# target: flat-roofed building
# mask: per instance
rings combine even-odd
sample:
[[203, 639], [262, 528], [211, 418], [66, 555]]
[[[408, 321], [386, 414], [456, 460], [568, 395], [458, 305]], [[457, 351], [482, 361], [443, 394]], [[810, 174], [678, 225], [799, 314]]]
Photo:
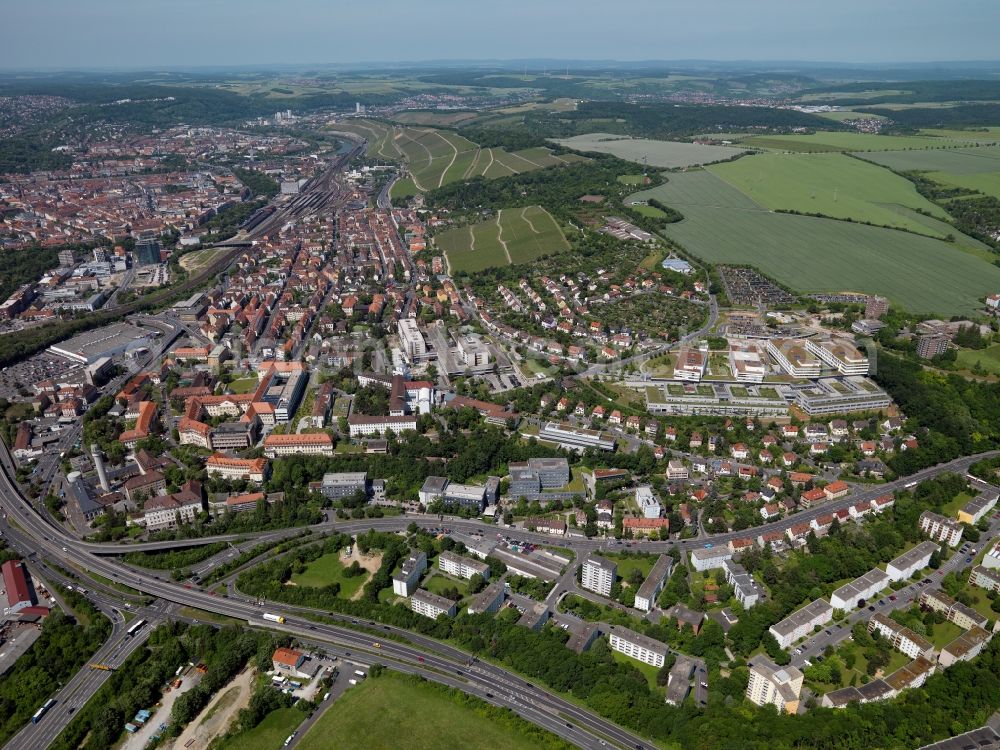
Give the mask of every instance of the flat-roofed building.
[[773, 705], [778, 711], [793, 714], [797, 712], [801, 690], [804, 679], [803, 673], [795, 667], [790, 665], [780, 667], [762, 656], [757, 656], [750, 667], [750, 674], [746, 694], [747, 699], [758, 706]]
[[615, 563], [602, 557], [591, 554], [583, 561], [581, 584], [585, 589], [595, 592], [603, 596], [610, 596], [616, 577], [617, 567]]
[[1000, 568], [1000, 541], [996, 541], [989, 549], [981, 562], [982, 566], [989, 569], [996, 569]]
[[673, 559], [665, 554], [661, 554], [652, 568], [649, 574], [636, 591], [634, 604], [635, 608], [645, 612], [650, 611], [655, 605], [657, 598], [663, 587], [665, 581], [669, 578], [673, 565]]
[[684, 655], [679, 655], [669, 673], [666, 696], [666, 702], [677, 707], [683, 703], [690, 691], [690, 680], [696, 667], [694, 660]]
[[517, 625], [524, 627], [536, 632], [540, 630], [548, 620], [552, 614], [544, 602], [537, 602], [527, 608], [517, 622]]
[[870, 633], [878, 632], [881, 636], [888, 640], [892, 647], [904, 654], [914, 659], [920, 656], [927, 658], [932, 658], [934, 651], [933, 644], [925, 638], [907, 627], [900, 624], [880, 612], [878, 612], [869, 620], [868, 629]]
[[781, 621], [771, 626], [769, 630], [782, 648], [786, 648], [799, 639], [811, 633], [815, 627], [820, 626], [828, 622], [833, 617], [833, 608], [830, 603], [823, 599], [817, 599], [793, 613]]
[[980, 627], [974, 626], [960, 636], [942, 648], [938, 660], [942, 667], [946, 668], [960, 661], [968, 661], [979, 655], [991, 637], [991, 633]]
[[428, 566], [425, 552], [417, 550], [412, 552], [402, 564], [400, 571], [393, 575], [393, 590], [396, 595], [408, 597], [416, 590], [421, 576]]
[[575, 427], [569, 424], [554, 422], [546, 422], [539, 431], [538, 440], [553, 442], [567, 449], [581, 452], [589, 448], [604, 451], [615, 451], [615, 439], [603, 431]]
[[662, 508], [658, 499], [649, 485], [636, 487], [635, 496], [636, 503], [642, 513], [643, 517], [647, 519], [656, 519], [660, 517]]
[[801, 341], [794, 339], [784, 339], [776, 338], [768, 340], [767, 351], [784, 371], [796, 378], [806, 379], [819, 377], [821, 372], [821, 361], [813, 355]]
[[760, 351], [755, 344], [730, 344], [729, 355], [729, 364], [732, 375], [738, 382], [755, 383], [762, 383], [767, 373], [767, 368]]
[[454, 617], [456, 613], [456, 605], [454, 601], [422, 589], [417, 589], [410, 597], [411, 610], [419, 614], [434, 619], [442, 615]]
[[673, 377], [676, 379], [696, 382], [700, 381], [704, 374], [705, 370], [707, 357], [703, 352], [695, 349], [683, 349], [678, 353], [673, 372]]
[[843, 375], [867, 375], [869, 370], [869, 362], [867, 357], [851, 343], [843, 339], [815, 341], [810, 339], [806, 341], [806, 346], [809, 351], [819, 357], [823, 362]]
[[920, 516], [918, 521], [920, 530], [929, 536], [932, 540], [945, 543], [952, 547], [957, 547], [962, 538], [963, 528], [959, 522], [931, 511], [924, 511]]
[[726, 544], [703, 548], [692, 549], [689, 556], [692, 567], [699, 572], [711, 569], [722, 568], [726, 560], [731, 560], [733, 553]]
[[991, 569], [980, 565], [974, 567], [970, 574], [969, 580], [970, 584], [983, 588], [991, 593], [1000, 591], [1000, 569]]
[[355, 495], [360, 493], [365, 495], [369, 495], [370, 485], [367, 472], [338, 472], [324, 474], [320, 490], [323, 495], [332, 499], [338, 499]]
[[469, 579], [478, 574], [484, 579], [489, 579], [490, 569], [488, 564], [448, 551], [442, 551], [439, 556], [439, 568], [446, 573], [457, 577]]
[[418, 327], [416, 320], [404, 317], [399, 320], [397, 326], [401, 347], [405, 355], [410, 362], [420, 361], [426, 358], [428, 353], [426, 343], [424, 338]]
[[936, 668], [935, 663], [930, 659], [920, 656], [884, 678], [885, 682], [893, 692], [887, 698], [896, 696], [904, 690], [922, 686], [929, 676], [933, 674]]
[[506, 586], [505, 582], [501, 580], [497, 580], [481, 591], [469, 605], [467, 610], [469, 614], [480, 614], [487, 613], [494, 614], [499, 611], [503, 604], [506, 594]]
[[938, 545], [933, 542], [923, 542], [887, 563], [886, 572], [893, 582], [904, 580], [914, 573], [927, 567], [934, 552], [938, 551]]
[[867, 600], [890, 585], [891, 581], [889, 576], [879, 568], [875, 568], [855, 580], [836, 589], [831, 595], [830, 602], [833, 607], [847, 612], [859, 606], [861, 600]]
[[655, 667], [662, 667], [665, 662], [665, 657], [669, 650], [666, 644], [622, 626], [610, 626], [608, 635], [611, 649]]
[[761, 589], [751, 575], [747, 573], [743, 566], [731, 560], [726, 560], [723, 564], [723, 569], [725, 573], [727, 582], [733, 589], [734, 595], [746, 611], [758, 603], [762, 595]]
[[997, 505], [998, 493], [991, 491], [981, 493], [971, 500], [958, 512], [957, 517], [959, 522], [975, 525]]

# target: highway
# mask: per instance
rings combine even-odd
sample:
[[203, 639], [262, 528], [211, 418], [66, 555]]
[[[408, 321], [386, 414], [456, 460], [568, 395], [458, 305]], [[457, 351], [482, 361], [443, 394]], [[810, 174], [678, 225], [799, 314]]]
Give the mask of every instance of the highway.
[[[407, 638], [413, 645], [387, 640], [376, 649], [372, 637], [344, 627], [316, 623], [289, 615], [282, 625], [261, 620], [263, 609], [251, 602], [219, 597], [195, 588], [188, 588], [86, 551], [87, 546], [46, 522], [20, 494], [9, 473], [9, 455], [4, 447], [2, 454], [4, 471], [0, 472], [0, 493], [8, 520], [32, 540], [36, 554], [43, 559], [58, 560], [105, 577], [166, 601], [250, 622], [261, 627], [277, 629], [296, 637], [331, 644], [394, 666], [401, 664], [431, 680], [442, 681], [442, 674], [455, 676], [462, 690], [479, 695], [499, 706], [510, 708], [529, 720], [554, 731], [582, 747], [600, 747], [603, 740], [643, 750], [653, 747], [648, 742], [552, 693], [526, 682], [502, 668], [480, 662], [469, 669], [469, 655], [457, 649], [406, 631], [395, 631], [396, 635]], [[112, 656], [119, 645], [114, 638], [102, 649], [101, 656]], [[101, 677], [84, 675], [77, 678], [77, 685], [92, 685]], [[390, 631], [390, 627], [369, 623], [370, 627]], [[66, 721], [50, 721], [55, 731]], [[19, 749], [22, 745], [8, 745]]]

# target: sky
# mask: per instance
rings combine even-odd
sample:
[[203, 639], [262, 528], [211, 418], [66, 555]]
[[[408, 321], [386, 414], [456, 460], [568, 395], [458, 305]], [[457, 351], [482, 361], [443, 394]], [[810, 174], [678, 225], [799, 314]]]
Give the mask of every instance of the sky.
[[613, 0], [369, 0], [360, 3], [341, 0], [7, 0], [0, 25], [0, 69], [139, 69], [232, 65], [352, 63], [461, 59], [712, 60], [785, 60], [863, 63], [998, 60], [999, 0]]

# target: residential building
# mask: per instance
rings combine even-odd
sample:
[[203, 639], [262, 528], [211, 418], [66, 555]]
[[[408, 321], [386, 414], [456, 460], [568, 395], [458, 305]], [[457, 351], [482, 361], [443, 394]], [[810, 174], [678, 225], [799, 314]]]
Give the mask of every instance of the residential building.
[[932, 542], [923, 542], [887, 563], [886, 572], [892, 582], [904, 580], [917, 571], [927, 567], [933, 553], [938, 550], [938, 545]]
[[994, 569], [1000, 568], [1000, 541], [998, 541], [993, 544], [984, 557], [982, 561], [982, 564], [985, 568]]
[[299, 676], [299, 670], [307, 658], [304, 653], [290, 648], [280, 647], [275, 650], [272, 656], [272, 666], [275, 672], [285, 675], [295, 677]]
[[649, 574], [636, 591], [634, 604], [635, 608], [645, 612], [652, 610], [656, 603], [657, 598], [662, 589], [665, 582], [670, 576], [673, 565], [673, 559], [665, 554], [661, 554], [652, 568]]
[[979, 655], [991, 638], [991, 634], [980, 626], [974, 626], [941, 649], [938, 660], [942, 667], [948, 668], [959, 661], [968, 661]]
[[423, 336], [419, 330], [416, 320], [409, 318], [401, 318], [398, 322], [397, 326], [401, 347], [405, 355], [410, 362], [420, 361], [427, 358], [427, 346]]
[[426, 554], [422, 551], [413, 551], [402, 564], [400, 571], [393, 575], [393, 590], [396, 595], [408, 597], [416, 590], [421, 576], [427, 567], [427, 561]]
[[997, 505], [998, 493], [991, 491], [986, 491], [978, 495], [963, 506], [957, 515], [958, 522], [975, 525]]
[[591, 554], [583, 561], [581, 583], [582, 587], [604, 596], [610, 596], [612, 588], [615, 582], [617, 567], [615, 563], [599, 556]]
[[668, 467], [666, 473], [667, 479], [672, 481], [681, 480], [685, 480], [689, 478], [689, 470], [680, 459], [670, 459], [668, 462]]
[[711, 569], [720, 568], [724, 566], [725, 561], [730, 560], [733, 555], [732, 551], [725, 545], [719, 545], [710, 547], [693, 549], [690, 553], [690, 559], [691, 565], [695, 570], [700, 572]]
[[206, 468], [209, 475], [232, 480], [239, 480], [243, 479], [258, 484], [262, 483], [266, 477], [269, 464], [266, 458], [242, 459], [231, 457], [221, 453], [215, 453], [206, 460]]
[[947, 335], [941, 334], [925, 334], [918, 337], [916, 352], [919, 358], [930, 359], [946, 352], [951, 344], [950, 339]]
[[993, 569], [978, 565], [973, 568], [970, 574], [969, 580], [970, 584], [986, 589], [989, 593], [1000, 592], [1000, 569]]
[[889, 641], [893, 648], [914, 659], [920, 656], [931, 658], [934, 652], [933, 644], [925, 638], [910, 629], [898, 623], [880, 612], [878, 612], [869, 620], [868, 631], [872, 633], [877, 632]]
[[828, 622], [833, 617], [833, 608], [830, 603], [823, 599], [818, 599], [794, 612], [783, 620], [770, 627], [769, 631], [775, 638], [782, 648], [786, 648], [801, 638], [811, 633], [815, 628]]
[[643, 518], [627, 517], [623, 519], [623, 530], [627, 536], [635, 537], [640, 536], [647, 536], [664, 533], [669, 530], [669, 519], [665, 518]]
[[666, 654], [669, 650], [666, 644], [619, 625], [612, 625], [609, 630], [609, 641], [611, 649], [650, 665], [658, 668], [664, 666]]
[[468, 614], [481, 614], [485, 613], [494, 614], [499, 611], [503, 604], [506, 593], [506, 586], [505, 582], [501, 580], [497, 580], [488, 586], [476, 596], [476, 598], [468, 605]]
[[750, 666], [750, 674], [746, 694], [747, 699], [759, 706], [774, 705], [779, 712], [794, 714], [798, 711], [799, 699], [804, 679], [803, 672], [791, 665], [779, 667], [765, 657], [757, 656]]
[[751, 575], [747, 573], [743, 566], [731, 560], [726, 560], [723, 564], [727, 582], [733, 589], [735, 598], [739, 601], [745, 610], [751, 608], [757, 604], [762, 597], [761, 589]]
[[417, 589], [410, 597], [411, 610], [419, 614], [434, 619], [442, 615], [454, 617], [456, 613], [456, 605], [454, 601], [422, 589]]
[[488, 564], [448, 551], [442, 551], [439, 556], [439, 568], [446, 573], [457, 577], [469, 579], [478, 574], [484, 579], [489, 579], [490, 569]]
[[952, 547], [957, 547], [962, 538], [963, 528], [959, 522], [931, 511], [924, 511], [919, 518], [919, 528], [934, 541], [945, 543]]
[[942, 613], [948, 621], [953, 623], [964, 630], [974, 627], [986, 627], [988, 619], [977, 611], [959, 602], [941, 590], [926, 590], [921, 593], [919, 601], [921, 607]]
[[836, 589], [831, 595], [830, 602], [833, 608], [848, 612], [861, 605], [861, 600], [868, 600], [890, 585], [891, 580], [888, 574], [878, 568], [875, 568], [855, 580]]

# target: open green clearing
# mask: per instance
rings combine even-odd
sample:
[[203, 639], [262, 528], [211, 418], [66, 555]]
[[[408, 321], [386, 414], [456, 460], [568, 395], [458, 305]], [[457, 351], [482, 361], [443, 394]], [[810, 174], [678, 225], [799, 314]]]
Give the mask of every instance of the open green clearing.
[[725, 160], [744, 152], [744, 149], [731, 147], [625, 137], [620, 135], [601, 133], [592, 133], [552, 141], [563, 146], [582, 152], [593, 152], [609, 154], [628, 161], [643, 163], [644, 159], [652, 166], [667, 168], [678, 168], [698, 165]]
[[255, 375], [250, 377], [242, 378], [232, 381], [229, 385], [229, 389], [235, 394], [244, 394], [253, 392], [258, 386], [260, 381]]
[[419, 192], [411, 177], [407, 176], [401, 178], [394, 183], [390, 189], [390, 197], [393, 199], [401, 199], [410, 197], [415, 195]]
[[501, 209], [494, 220], [448, 230], [435, 236], [434, 241], [437, 248], [446, 255], [452, 273], [459, 271], [473, 272], [492, 267], [529, 262], [539, 257], [568, 249], [569, 245], [559, 226], [546, 210], [536, 205], [522, 208]]
[[532, 750], [538, 746], [537, 740], [480, 712], [474, 705], [461, 704], [439, 691], [390, 671], [351, 688], [317, 720], [315, 724], [302, 738], [298, 746], [302, 750], [325, 750], [329, 748], [366, 750], [391, 749], [404, 747], [408, 750], [431, 750], [474, 747], [478, 750]]
[[879, 151], [903, 149], [936, 149], [961, 146], [960, 142], [945, 137], [917, 136], [897, 136], [850, 132], [820, 131], [812, 134], [755, 136], [741, 142], [749, 146], [782, 150], [804, 152], [833, 151]]
[[307, 565], [304, 571], [292, 575], [291, 580], [295, 585], [321, 588], [335, 582], [340, 584], [340, 597], [345, 598], [350, 598], [370, 576], [367, 572], [351, 578], [343, 574], [345, 569], [340, 561], [338, 553], [331, 553], [322, 556]]
[[455, 132], [426, 127], [396, 126], [373, 120], [352, 119], [334, 126], [334, 130], [356, 134], [368, 139], [368, 155], [392, 161], [406, 161], [412, 182], [394, 186], [392, 194], [396, 198], [412, 194], [411, 190], [423, 192], [448, 184], [481, 176], [492, 179], [583, 160], [579, 155], [555, 155], [549, 149], [537, 147], [511, 153], [501, 148], [483, 148]]
[[773, 213], [765, 209], [709, 171], [672, 174], [668, 183], [634, 195], [630, 201], [643, 201], [654, 197], [681, 211], [686, 219], [668, 226], [663, 233], [708, 262], [752, 264], [782, 283], [803, 292], [831, 292], [849, 290], [885, 295], [894, 303], [915, 312], [949, 315], [970, 314], [978, 308], [977, 300], [1000, 289], [1000, 268], [945, 242], [909, 233], [829, 219]]
[[895, 209], [900, 206], [925, 211], [939, 218], [948, 218], [945, 211], [919, 194], [912, 182], [879, 167], [838, 153], [800, 154], [771, 154], [749, 156], [739, 160], [709, 167], [709, 171], [725, 180], [762, 206], [770, 209], [815, 214], [900, 228], [920, 233], [944, 236], [916, 219], [900, 214]]
[[960, 349], [957, 354], [957, 364], [960, 369], [972, 370], [978, 364], [984, 372], [1000, 375], [1000, 344], [995, 344], [984, 349], [977, 350], [967, 349]]
[[249, 731], [240, 734], [219, 746], [219, 750], [279, 750], [287, 737], [301, 724], [305, 717], [302, 712], [294, 708], [282, 708], [269, 713], [260, 724]]

